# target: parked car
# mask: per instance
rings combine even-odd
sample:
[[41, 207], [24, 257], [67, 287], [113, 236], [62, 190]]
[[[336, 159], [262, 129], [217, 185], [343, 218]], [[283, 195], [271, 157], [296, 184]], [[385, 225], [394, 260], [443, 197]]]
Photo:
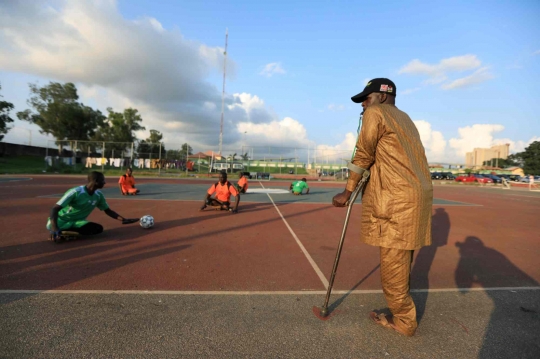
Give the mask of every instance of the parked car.
[[523, 177], [522, 176], [519, 180], [519, 182], [524, 183], [529, 183], [529, 177], [527, 176]]
[[485, 174], [482, 176], [492, 179], [493, 183], [502, 183], [502, 178], [496, 175], [490, 174]]
[[450, 172], [441, 172], [441, 179], [449, 180], [453, 180], [457, 177], [455, 176]]
[[490, 178], [488, 178], [478, 174], [472, 174], [468, 175], [462, 175], [458, 176], [455, 180], [459, 182], [469, 182], [488, 183], [493, 183], [493, 180]]
[[432, 172], [431, 175], [431, 179], [442, 179], [442, 176], [440, 172]]
[[482, 176], [484, 175], [475, 174], [474, 177], [476, 178], [476, 182], [483, 183], [493, 183], [493, 180], [490, 178]]
[[516, 182], [519, 182], [521, 177], [522, 176], [516, 175], [508, 175], [509, 180]]
[[476, 180], [476, 178], [472, 175], [460, 175], [455, 178], [455, 181], [460, 182], [475, 182]]

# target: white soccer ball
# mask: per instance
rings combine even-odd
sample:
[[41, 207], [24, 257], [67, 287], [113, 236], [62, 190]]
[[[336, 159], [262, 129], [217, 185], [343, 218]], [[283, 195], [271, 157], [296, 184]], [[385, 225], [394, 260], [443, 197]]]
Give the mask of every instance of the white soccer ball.
[[145, 229], [148, 229], [154, 226], [154, 219], [153, 217], [149, 215], [146, 215], [140, 218], [140, 226]]

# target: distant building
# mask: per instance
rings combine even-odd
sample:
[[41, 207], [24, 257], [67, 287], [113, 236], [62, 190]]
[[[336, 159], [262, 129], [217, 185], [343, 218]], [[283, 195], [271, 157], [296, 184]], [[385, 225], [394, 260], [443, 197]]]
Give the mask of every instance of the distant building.
[[[488, 161], [495, 158], [503, 159], [507, 159], [509, 154], [509, 144], [504, 144], [502, 145], [493, 146], [490, 148], [476, 148], [471, 152], [467, 152], [465, 160], [467, 167], [477, 168], [482, 166], [484, 161]], [[495, 162], [493, 165], [497, 165]]]
[[524, 172], [522, 168], [514, 166], [515, 167], [509, 167], [504, 169], [504, 170], [511, 171], [512, 174], [522, 176], [522, 177], [524, 176]]

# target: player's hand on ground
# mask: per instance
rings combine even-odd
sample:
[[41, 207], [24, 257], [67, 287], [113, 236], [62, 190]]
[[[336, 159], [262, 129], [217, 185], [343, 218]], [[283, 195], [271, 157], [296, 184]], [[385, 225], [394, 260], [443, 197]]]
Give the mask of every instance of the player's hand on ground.
[[233, 214], [239, 213], [238, 212], [238, 210], [236, 209], [229, 209], [229, 212]]
[[61, 239], [61, 235], [62, 231], [60, 230], [53, 231], [51, 230], [50, 232], [51, 240], [55, 242], [59, 241]]
[[130, 224], [138, 222], [140, 220], [137, 218], [133, 218], [129, 219], [124, 219], [122, 220], [122, 224]]
[[333, 206], [338, 207], [342, 207], [346, 206], [348, 201], [350, 197], [350, 194], [345, 191], [343, 192], [338, 194], [333, 197], [332, 202]]

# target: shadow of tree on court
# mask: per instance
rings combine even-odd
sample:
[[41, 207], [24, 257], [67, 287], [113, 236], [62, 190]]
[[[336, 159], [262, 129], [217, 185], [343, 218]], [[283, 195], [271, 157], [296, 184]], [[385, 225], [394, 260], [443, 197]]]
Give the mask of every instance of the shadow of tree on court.
[[429, 273], [436, 254], [439, 248], [447, 245], [451, 224], [449, 216], [444, 208], [436, 208], [432, 218], [432, 244], [421, 248], [415, 258], [411, 274], [411, 288], [427, 290], [423, 292], [415, 292], [412, 294], [415, 302], [418, 322], [421, 321], [425, 311], [429, 294], [427, 291], [429, 288]]
[[[483, 359], [500, 358], [540, 358], [540, 297], [537, 290], [525, 291], [507, 289], [509, 290], [487, 290], [486, 293], [493, 302], [493, 310], [484, 334], [484, 341], [478, 357]], [[517, 267], [503, 254], [492, 248], [486, 247], [478, 237], [470, 236], [463, 241], [455, 243], [459, 249], [460, 259], [455, 272], [455, 281], [462, 294], [467, 294], [474, 285], [486, 288], [504, 287], [508, 288], [523, 287], [538, 287], [539, 283]]]

